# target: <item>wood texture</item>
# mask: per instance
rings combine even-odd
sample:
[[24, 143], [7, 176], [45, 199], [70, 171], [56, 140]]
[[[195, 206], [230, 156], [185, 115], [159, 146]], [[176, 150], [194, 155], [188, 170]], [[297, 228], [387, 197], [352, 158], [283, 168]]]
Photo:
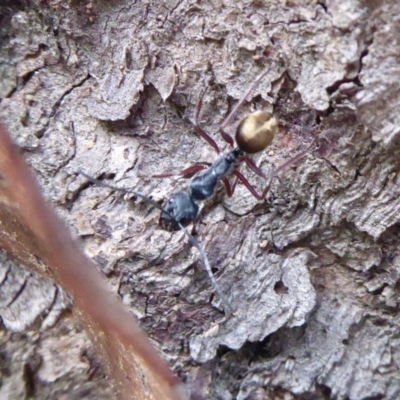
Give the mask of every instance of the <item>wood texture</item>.
[[[102, 272], [175, 371], [186, 382], [194, 399], [362, 399], [373, 398], [396, 399], [400, 397], [398, 310], [400, 185], [398, 181], [399, 161], [399, 26], [400, 6], [394, 1], [371, 2], [343, 0], [335, 2], [186, 1], [148, 2], [53, 1], [1, 6], [1, 51], [0, 114], [43, 186], [46, 195], [82, 242], [88, 255], [99, 264]], [[133, 188], [160, 201], [188, 183], [183, 179], [154, 179], [151, 175], [181, 170], [195, 163], [214, 161], [216, 152], [195, 133], [192, 123], [199, 94], [206, 88], [200, 125], [226, 149], [217, 129], [232, 107], [262, 70], [270, 69], [229, 130], [232, 134], [239, 119], [255, 108], [274, 112], [280, 123], [280, 132], [266, 151], [253, 157], [267, 175], [319, 137], [319, 148], [274, 181], [265, 203], [258, 203], [241, 184], [231, 199], [221, 195], [204, 212], [194, 231], [207, 252], [221, 286], [238, 312], [226, 319], [220, 299], [213, 292], [197, 252], [189, 247], [182, 232], [168, 233], [158, 227], [159, 212], [138, 200], [92, 185], [76, 173], [79, 169], [120, 187]], [[249, 171], [243, 171], [261, 191], [266, 183]], [[16, 328], [5, 323], [7, 336]], [[78, 379], [73, 372], [62, 379]], [[16, 373], [13, 379], [23, 381], [24, 377]], [[40, 367], [32, 375], [38, 380]], [[30, 324], [19, 323], [25, 331]]]

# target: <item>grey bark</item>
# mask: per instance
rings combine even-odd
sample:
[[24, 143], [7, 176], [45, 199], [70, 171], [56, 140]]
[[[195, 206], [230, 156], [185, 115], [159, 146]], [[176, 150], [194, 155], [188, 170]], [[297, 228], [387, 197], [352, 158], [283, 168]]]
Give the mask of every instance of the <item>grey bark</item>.
[[[302, 398], [307, 399], [400, 398], [398, 290], [399, 152], [399, 6], [395, 1], [367, 2], [344, 0], [335, 2], [165, 2], [73, 2], [2, 6], [0, 64], [0, 114], [41, 181], [46, 194], [82, 241], [86, 252], [93, 258], [173, 368], [191, 388], [193, 398], [226, 399]], [[160, 201], [187, 184], [187, 180], [151, 178], [157, 173], [181, 170], [196, 162], [213, 162], [216, 152], [195, 134], [192, 122], [200, 93], [206, 89], [200, 125], [224, 148], [228, 148], [218, 135], [218, 125], [260, 72], [270, 70], [239, 113], [237, 120], [254, 108], [274, 110], [282, 126], [271, 147], [254, 158], [267, 175], [304, 148], [318, 135], [320, 148], [275, 180], [265, 202], [257, 202], [241, 184], [231, 199], [221, 195], [205, 211], [194, 229], [217, 274], [218, 281], [236, 310], [236, 315], [225, 318], [219, 297], [215, 296], [197, 252], [189, 247], [182, 232], [168, 233], [157, 226], [159, 212], [140, 201], [91, 185], [76, 173], [79, 169], [121, 187], [132, 188]], [[67, 315], [45, 324], [48, 316], [71, 306], [67, 297], [51, 283], [3, 261], [2, 314], [4, 329], [2, 345], [10, 373], [2, 376], [1, 396], [17, 387], [22, 393], [9, 398], [27, 398], [33, 390], [37, 398], [60, 398], [60, 393], [89, 398], [109, 398], [106, 379], [101, 379], [101, 367], [96, 367], [95, 380], [87, 372], [96, 362], [95, 355], [81, 360], [91, 345]], [[77, 369], [62, 364], [58, 378], [50, 378], [52, 346]], [[38, 301], [15, 311], [12, 305], [23, 301], [23, 295]], [[266, 182], [246, 171], [251, 182], [261, 191]], [[10, 354], [20, 354], [19, 359], [30, 379], [11, 360]], [[29, 347], [19, 335], [34, 335]], [[8, 290], [4, 283], [18, 276]]]

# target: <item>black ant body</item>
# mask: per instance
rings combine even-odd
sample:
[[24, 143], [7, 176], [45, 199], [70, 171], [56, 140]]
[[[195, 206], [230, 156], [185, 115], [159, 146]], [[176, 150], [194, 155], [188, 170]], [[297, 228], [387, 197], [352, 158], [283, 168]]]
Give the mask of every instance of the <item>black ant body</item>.
[[[241, 180], [249, 189], [254, 194], [256, 193], [249, 183], [237, 169], [243, 161], [251, 162], [251, 159], [246, 158], [246, 154], [252, 154], [263, 150], [271, 143], [278, 126], [276, 119], [269, 113], [260, 111], [256, 111], [245, 118], [239, 125], [235, 136], [237, 147], [225, 154], [219, 156], [213, 164], [206, 169], [201, 165], [193, 167], [189, 169], [191, 173], [198, 168], [199, 172], [192, 179], [187, 190], [178, 192], [174, 194], [168, 199], [163, 207], [168, 213], [162, 212], [160, 218], [160, 225], [164, 228], [171, 231], [179, 230], [178, 221], [182, 226], [187, 226], [197, 218], [199, 214], [200, 208], [198, 204], [211, 198], [214, 194], [218, 184], [222, 181], [225, 185], [228, 195], [231, 196], [235, 189], [237, 180]], [[231, 174], [237, 176], [232, 186], [227, 178]], [[264, 177], [264, 175], [254, 164], [252, 169]], [[262, 197], [256, 194], [257, 199]], [[201, 133], [204, 137], [205, 132]]]

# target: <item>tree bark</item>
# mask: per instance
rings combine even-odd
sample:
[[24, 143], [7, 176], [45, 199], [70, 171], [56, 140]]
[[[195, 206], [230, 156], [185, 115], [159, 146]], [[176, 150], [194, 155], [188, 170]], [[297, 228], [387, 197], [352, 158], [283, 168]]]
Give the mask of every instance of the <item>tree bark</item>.
[[[193, 399], [396, 399], [400, 398], [398, 290], [399, 270], [399, 114], [397, 110], [400, 83], [399, 5], [394, 1], [368, 2], [344, 0], [336, 2], [242, 2], [226, 1], [110, 2], [74, 1], [16, 2], [1, 5], [0, 114], [43, 186], [44, 192], [83, 243], [85, 249], [175, 371], [186, 382]], [[73, 398], [108, 398], [112, 395], [95, 356], [81, 357], [93, 351], [87, 338], [67, 312], [72, 302], [57, 287], [9, 261], [2, 261], [2, 275], [16, 275], [2, 306], [3, 333], [2, 346], [8, 373], [3, 376], [1, 394], [14, 393], [10, 398], [59, 398], [65, 392]], [[142, 201], [90, 184], [78, 170], [117, 186], [142, 192], [159, 202], [188, 185], [188, 179], [155, 179], [154, 174], [182, 170], [195, 163], [211, 163], [217, 153], [194, 131], [193, 122], [199, 97], [205, 89], [200, 124], [224, 150], [230, 148], [218, 134], [218, 126], [262, 71], [268, 71], [228, 129], [231, 134], [240, 119], [256, 108], [274, 112], [281, 126], [271, 146], [253, 158], [267, 176], [318, 138], [318, 146], [274, 180], [264, 202], [259, 202], [240, 184], [231, 199], [220, 192], [212, 204], [207, 204], [192, 231], [205, 250], [222, 289], [236, 311], [229, 316], [210, 283], [198, 252], [189, 246], [183, 232], [168, 233], [158, 226], [159, 211]], [[12, 310], [6, 304], [29, 289], [27, 293], [39, 306]], [[260, 193], [265, 188], [265, 180], [244, 168], [243, 172]], [[45, 323], [51, 305], [59, 312], [53, 323]]]

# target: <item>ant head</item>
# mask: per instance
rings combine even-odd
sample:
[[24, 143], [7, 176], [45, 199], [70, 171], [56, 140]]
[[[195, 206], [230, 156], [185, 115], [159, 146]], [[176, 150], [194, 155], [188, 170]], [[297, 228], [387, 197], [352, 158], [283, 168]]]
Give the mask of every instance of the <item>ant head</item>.
[[179, 223], [184, 227], [192, 223], [197, 216], [199, 212], [199, 207], [193, 200], [189, 193], [185, 192], [177, 192], [169, 199], [166, 202], [162, 207], [164, 211], [160, 214], [159, 225], [164, 229], [170, 231], [176, 231], [180, 229]]
[[262, 111], [257, 111], [250, 114], [241, 121], [236, 131], [236, 137], [235, 135], [236, 142], [239, 148], [246, 153], [253, 154], [263, 150], [271, 143], [278, 128], [278, 123], [275, 117], [271, 113]]

